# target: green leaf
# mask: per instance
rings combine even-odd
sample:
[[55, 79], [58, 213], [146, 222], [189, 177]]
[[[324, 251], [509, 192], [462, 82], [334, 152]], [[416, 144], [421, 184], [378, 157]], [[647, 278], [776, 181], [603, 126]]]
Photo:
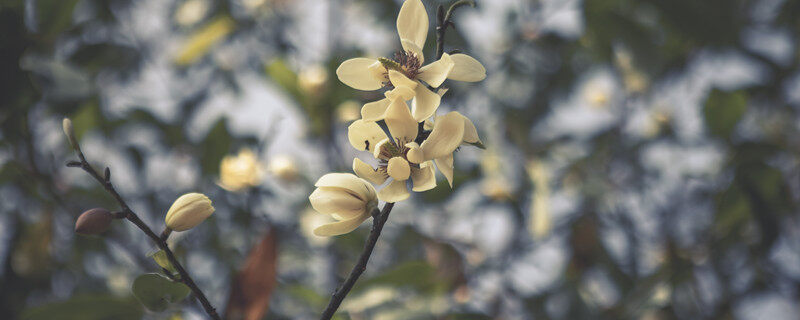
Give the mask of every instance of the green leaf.
[[711, 133], [719, 137], [727, 139], [732, 133], [739, 121], [745, 113], [747, 106], [747, 98], [745, 93], [740, 91], [732, 92], [727, 92], [715, 89], [710, 93], [708, 98], [705, 103], [704, 110], [705, 121]]
[[284, 60], [280, 59], [274, 59], [272, 62], [265, 66], [266, 72], [269, 76], [275, 82], [292, 95], [293, 98], [298, 99], [302, 99], [299, 87], [298, 86], [298, 75], [288, 66]]
[[201, 144], [199, 144], [198, 148], [201, 154], [201, 166], [204, 174], [218, 174], [219, 166], [222, 159], [230, 150], [233, 139], [227, 129], [224, 117], [215, 124]]
[[130, 320], [141, 319], [143, 314], [143, 310], [136, 300], [131, 297], [124, 298], [111, 296], [106, 294], [99, 294], [97, 295], [83, 295], [77, 296], [65, 301], [51, 303], [27, 309], [22, 312], [19, 319], [26, 320], [49, 320], [53, 319], [70, 320], [100, 320], [107, 319]]
[[151, 256], [158, 265], [167, 270], [173, 274], [177, 273], [177, 271], [168, 258], [166, 252], [162, 250], [158, 250], [158, 251], [152, 254], [152, 256]]
[[160, 275], [153, 273], [149, 273], [140, 276], [135, 279], [132, 286], [132, 290], [137, 299], [148, 309], [154, 311], [162, 311], [166, 309], [169, 303], [175, 303], [187, 297], [191, 291], [187, 286], [181, 283], [174, 282]]

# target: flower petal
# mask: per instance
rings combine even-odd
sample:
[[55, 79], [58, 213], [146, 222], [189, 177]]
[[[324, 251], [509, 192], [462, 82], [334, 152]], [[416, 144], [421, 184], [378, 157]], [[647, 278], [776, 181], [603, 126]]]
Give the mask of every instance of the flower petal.
[[378, 197], [379, 199], [388, 203], [392, 203], [402, 201], [407, 199], [410, 195], [407, 189], [405, 180], [401, 181], [393, 181], [386, 186], [378, 192]]
[[444, 175], [448, 182], [451, 188], [453, 187], [454, 167], [454, 161], [453, 156], [451, 153], [450, 155], [440, 158], [435, 159], [435, 163], [438, 170]]
[[379, 185], [385, 182], [387, 178], [385, 174], [381, 172], [377, 171], [371, 166], [358, 158], [354, 158], [353, 165], [353, 171], [360, 177], [374, 184]]
[[[407, 87], [412, 90], [415, 89], [419, 82], [410, 79], [402, 73], [396, 70], [388, 70], [388, 76], [394, 87]], [[410, 98], [404, 99], [406, 100], [411, 99]]]
[[421, 47], [418, 46], [410, 40], [406, 39], [401, 39], [401, 44], [403, 48], [406, 52], [410, 52], [414, 54], [418, 59], [420, 64], [424, 64], [424, 55]]
[[364, 222], [370, 215], [367, 211], [365, 213], [352, 219], [326, 224], [314, 229], [313, 233], [318, 236], [334, 236], [348, 233], [354, 230]]
[[388, 160], [387, 172], [390, 177], [397, 181], [403, 181], [409, 179], [411, 169], [408, 161], [401, 157], [396, 156]]
[[463, 117], [464, 123], [464, 133], [463, 142], [473, 144], [477, 143], [482, 144], [480, 139], [476, 128], [473, 122], [468, 118], [464, 116], [457, 112], [455, 112]]
[[417, 137], [418, 125], [412, 116], [407, 104], [403, 101], [398, 99], [393, 101], [388, 108], [384, 119], [389, 130], [393, 138], [401, 140], [401, 143], [412, 141]]
[[450, 73], [447, 77], [449, 79], [460, 81], [474, 82], [483, 80], [486, 76], [486, 71], [483, 65], [475, 59], [465, 54], [454, 54], [450, 56], [454, 64], [454, 65]]
[[441, 102], [441, 96], [431, 91], [427, 87], [419, 85], [415, 91], [415, 96], [412, 102], [412, 115], [417, 122], [421, 122], [430, 117], [434, 114]]
[[[389, 100], [393, 100], [400, 99], [404, 101], [409, 100], [414, 97], [415, 93], [414, 89], [406, 86], [400, 86], [386, 92], [384, 94]], [[414, 85], [417, 87], [418, 82], [414, 82]]]
[[439, 60], [420, 68], [417, 78], [424, 81], [432, 87], [439, 87], [447, 78], [454, 66], [454, 63], [449, 54], [445, 53]]
[[427, 162], [420, 164], [420, 168], [411, 168], [411, 177], [413, 184], [412, 191], [416, 192], [420, 192], [429, 190], [434, 188], [436, 185], [435, 173], [433, 161], [427, 161]]
[[405, 144], [405, 147], [409, 149], [406, 153], [406, 158], [407, 158], [409, 162], [416, 163], [418, 164], [423, 162], [424, 160], [424, 155], [419, 146], [420, 145], [415, 142], [410, 142]]
[[368, 58], [354, 58], [345, 61], [337, 68], [336, 73], [340, 81], [349, 86], [355, 89], [369, 91], [380, 89], [383, 85], [381, 79], [376, 77], [374, 71], [370, 69], [370, 66], [377, 62], [377, 60]]
[[429, 25], [428, 16], [422, 1], [418, 0], [406, 0], [401, 8], [396, 22], [398, 33], [400, 39], [406, 39], [410, 41], [420, 48], [424, 47]]
[[451, 112], [443, 116], [437, 117], [432, 130], [427, 139], [422, 143], [420, 147], [424, 155], [427, 160], [439, 158], [449, 155], [462, 143], [464, 135], [464, 117], [456, 112]]
[[364, 104], [361, 109], [362, 120], [367, 121], [378, 121], [383, 119], [385, 115], [386, 110], [391, 102], [389, 98], [385, 98], [380, 100]]
[[346, 173], [328, 173], [320, 178], [314, 185], [319, 188], [326, 187], [344, 188], [351, 191], [358, 195], [363, 200], [368, 202], [370, 200], [375, 196], [375, 189], [369, 182], [352, 174]]
[[356, 197], [354, 194], [349, 192], [342, 188], [330, 187], [316, 188], [308, 198], [313, 208], [317, 211], [324, 214], [334, 215], [335, 214], [345, 219], [350, 219], [359, 215], [365, 211], [366, 205], [365, 201]]
[[377, 143], [381, 140], [387, 138], [384, 132], [376, 122], [372, 121], [366, 121], [361, 119], [353, 122], [348, 128], [348, 139], [353, 147], [358, 150], [367, 150], [372, 151]]

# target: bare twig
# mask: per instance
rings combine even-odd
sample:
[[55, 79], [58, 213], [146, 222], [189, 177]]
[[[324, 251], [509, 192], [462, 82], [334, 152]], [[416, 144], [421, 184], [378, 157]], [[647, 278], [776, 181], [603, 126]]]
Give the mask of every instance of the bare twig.
[[436, 39], [436, 60], [440, 59], [444, 52], [444, 43], [446, 31], [448, 27], [454, 27], [452, 20], [452, 15], [457, 8], [466, 5], [475, 6], [475, 2], [472, 0], [460, 0], [451, 4], [445, 13], [443, 4], [437, 7], [437, 16]]
[[376, 244], [383, 228], [395, 203], [386, 203], [380, 211], [373, 214], [373, 225], [364, 249], [361, 254], [357, 263], [353, 268], [347, 278], [333, 294], [329, 303], [319, 319], [326, 320], [330, 320], [346, 296], [352, 288], [357, 280], [366, 269], [367, 263]]
[[155, 233], [134, 213], [116, 190], [110, 180], [110, 169], [106, 168], [102, 176], [88, 163], [79, 145], [70, 134], [72, 132], [67, 132], [70, 141], [80, 160], [78, 163], [72, 161], [67, 163], [67, 167], [78, 167], [85, 171], [104, 187], [104, 188], [118, 203], [122, 209], [117, 215], [122, 216], [135, 225], [149, 237], [159, 248], [165, 252], [168, 259], [178, 272], [180, 276], [179, 281], [189, 287], [193, 294], [199, 301], [208, 315], [213, 319], [219, 320], [220, 318], [215, 309], [208, 300], [202, 290], [198, 287], [167, 245], [166, 241], [166, 237], [162, 238]]

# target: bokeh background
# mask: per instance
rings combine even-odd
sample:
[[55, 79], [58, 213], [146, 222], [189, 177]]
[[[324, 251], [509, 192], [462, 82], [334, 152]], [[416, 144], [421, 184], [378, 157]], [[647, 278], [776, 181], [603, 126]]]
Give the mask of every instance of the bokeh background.
[[[456, 186], [451, 190], [441, 175], [437, 188], [396, 205], [365, 274], [341, 308], [339, 319], [796, 319], [800, 313], [800, 114], [800, 2], [792, 0], [478, 0], [477, 8], [459, 8], [444, 48], [462, 50], [484, 63], [489, 76], [480, 83], [444, 83], [450, 89], [439, 111], [457, 110], [475, 121], [487, 150], [463, 146], [456, 155]], [[330, 171], [348, 172], [356, 152], [346, 140], [346, 126], [358, 116], [359, 106], [380, 96], [347, 88], [333, 74], [340, 61], [361, 55], [388, 56], [400, 47], [394, 26], [401, 1], [290, 0], [5, 0], [0, 5], [0, 313], [4, 319], [202, 319], [205, 313], [192, 298], [159, 313], [146, 312], [131, 294], [131, 282], [137, 275], [160, 270], [149, 256], [154, 247], [132, 224], [120, 220], [101, 238], [74, 235], [75, 218], [90, 207], [118, 208], [111, 198], [83, 172], [63, 165], [74, 157], [60, 127], [62, 117], [71, 117], [86, 156], [100, 169], [110, 166], [113, 182], [138, 214], [158, 233], [171, 201], [186, 192], [203, 192], [213, 200], [217, 213], [199, 227], [171, 238], [172, 247], [215, 306], [232, 317], [249, 311], [269, 319], [314, 319], [323, 308], [330, 293], [352, 267], [368, 233], [369, 222], [352, 234], [331, 238], [316, 238], [309, 231], [326, 221], [310, 209], [307, 199], [315, 179]], [[220, 187], [220, 161], [246, 148], [253, 151], [263, 172], [254, 186], [235, 191]], [[431, 19], [441, 0], [424, 0]], [[434, 34], [430, 31], [425, 51], [432, 55]]]

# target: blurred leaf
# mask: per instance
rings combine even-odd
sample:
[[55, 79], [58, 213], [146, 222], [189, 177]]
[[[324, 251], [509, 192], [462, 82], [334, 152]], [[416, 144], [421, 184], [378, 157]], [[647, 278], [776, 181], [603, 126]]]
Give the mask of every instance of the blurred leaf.
[[215, 19], [192, 34], [188, 39], [175, 59], [175, 63], [179, 65], [188, 65], [193, 63], [207, 53], [211, 47], [224, 39], [235, 27], [235, 21], [226, 14]]
[[155, 273], [150, 273], [139, 276], [135, 279], [132, 286], [132, 290], [137, 299], [148, 309], [154, 311], [162, 311], [166, 309], [169, 303], [174, 303], [186, 298], [191, 292], [190, 288], [181, 283], [171, 281], [171, 280]]
[[277, 239], [275, 230], [269, 230], [260, 242], [250, 252], [242, 269], [233, 282], [225, 314], [225, 319], [234, 319], [259, 320], [265, 316], [269, 308], [270, 296], [276, 285], [277, 267]]
[[101, 113], [99, 105], [96, 101], [89, 101], [80, 107], [75, 115], [71, 117], [76, 138], [80, 141], [85, 133], [91, 129], [97, 127], [100, 121], [99, 117]]
[[31, 72], [35, 77], [36, 83], [47, 93], [46, 97], [52, 100], [59, 101], [70, 101], [79, 100], [91, 95], [94, 91], [94, 86], [89, 76], [84, 72], [78, 68], [66, 62], [29, 54], [23, 56], [19, 62], [22, 69]]
[[434, 288], [440, 284], [441, 279], [437, 277], [437, 271], [435, 267], [424, 261], [411, 261], [400, 264], [394, 268], [368, 279], [361, 280], [355, 285], [354, 292], [366, 289], [371, 286], [384, 285], [396, 287], [411, 287], [423, 291]]
[[318, 293], [313, 289], [309, 287], [301, 285], [293, 285], [285, 288], [285, 292], [297, 299], [301, 300], [303, 302], [308, 306], [315, 309], [324, 307], [328, 301], [328, 297], [322, 295]]
[[201, 154], [201, 164], [204, 174], [217, 174], [221, 160], [228, 153], [233, 140], [233, 139], [226, 127], [224, 118], [219, 120], [209, 132], [203, 142], [200, 143], [198, 147]]
[[157, 264], [163, 268], [167, 270], [173, 274], [177, 274], [177, 271], [168, 258], [166, 252], [162, 250], [157, 250], [152, 256], [152, 257]]
[[280, 59], [276, 59], [265, 66], [266, 72], [273, 81], [279, 85], [296, 100], [300, 98], [300, 90], [298, 86], [298, 75], [288, 66], [284, 60]]
[[710, 93], [705, 103], [704, 110], [705, 121], [709, 129], [712, 134], [722, 138], [729, 138], [739, 121], [745, 113], [747, 106], [747, 98], [745, 93], [740, 91], [732, 92], [725, 92], [714, 88]]
[[47, 39], [52, 41], [58, 34], [67, 30], [72, 24], [73, 11], [76, 5], [80, 1], [76, 0], [38, 0], [33, 2], [36, 26], [36, 32], [44, 35]]
[[136, 300], [130, 297], [126, 298], [121, 298], [106, 294], [88, 295], [77, 296], [65, 301], [52, 303], [36, 307], [30, 308], [22, 312], [20, 319], [25, 320], [51, 320], [55, 319], [64, 320], [106, 320], [110, 319], [121, 320], [129, 320], [141, 319], [143, 312], [141, 307]]

